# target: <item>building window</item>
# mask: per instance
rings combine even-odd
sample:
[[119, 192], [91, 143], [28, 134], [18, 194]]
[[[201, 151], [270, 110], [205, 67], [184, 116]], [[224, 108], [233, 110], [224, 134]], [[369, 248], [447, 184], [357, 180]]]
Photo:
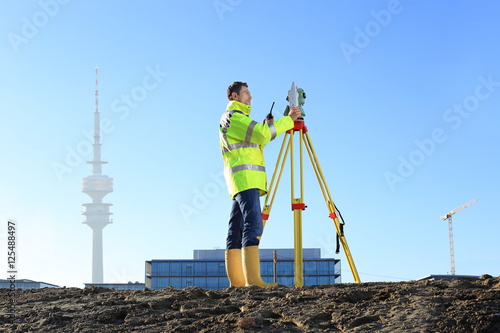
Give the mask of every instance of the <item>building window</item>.
[[171, 262], [170, 265], [170, 270], [169, 275], [174, 276], [181, 276], [182, 274], [181, 263], [179, 262]]
[[201, 276], [205, 276], [208, 275], [207, 266], [207, 264], [210, 264], [206, 262], [198, 262], [197, 265], [199, 265], [200, 269], [200, 273], [197, 275]]
[[187, 263], [185, 273], [185, 275], [190, 276], [194, 275], [193, 274], [193, 267], [191, 263]]
[[217, 262], [208, 262], [207, 265], [207, 276], [218, 276], [219, 270], [219, 266]]
[[219, 275], [226, 275], [226, 267], [224, 262], [220, 263], [219, 264]]

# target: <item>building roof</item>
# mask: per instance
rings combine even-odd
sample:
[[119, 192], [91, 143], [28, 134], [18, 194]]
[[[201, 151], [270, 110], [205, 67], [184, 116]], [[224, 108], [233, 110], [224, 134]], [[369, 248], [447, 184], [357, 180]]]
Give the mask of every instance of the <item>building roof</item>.
[[448, 279], [463, 278], [477, 278], [480, 276], [474, 275], [453, 275], [447, 274], [449, 275], [430, 275], [417, 279], [417, 281], [429, 280], [433, 281], [434, 280]]
[[[18, 287], [22, 287], [23, 285], [34, 284], [39, 284], [39, 286], [35, 288], [42, 288], [46, 287], [53, 288], [60, 288], [60, 286], [40, 281], [36, 281], [28, 279], [17, 279], [16, 278], [15, 283]], [[9, 284], [10, 286], [11, 280], [1, 279], [0, 279], [0, 285], [5, 284]]]

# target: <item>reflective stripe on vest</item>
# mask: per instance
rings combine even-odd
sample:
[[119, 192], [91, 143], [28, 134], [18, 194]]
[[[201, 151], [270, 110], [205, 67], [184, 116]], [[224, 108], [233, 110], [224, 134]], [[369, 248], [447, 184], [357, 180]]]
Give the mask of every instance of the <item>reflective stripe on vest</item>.
[[252, 121], [248, 126], [248, 128], [246, 134], [245, 141], [250, 142], [251, 140], [254, 128], [257, 124], [257, 122], [256, 121]]
[[236, 143], [232, 144], [228, 144], [226, 139], [224, 135], [226, 146], [223, 147], [222, 152], [223, 156], [226, 152], [228, 152], [235, 149], [244, 148], [260, 148], [260, 145], [254, 143], [244, 142]]
[[240, 171], [246, 170], [255, 171], [260, 171], [265, 172], [265, 167], [263, 166], [251, 164], [245, 164], [237, 166], [236, 166], [230, 169], [230, 173], [232, 174], [237, 172]]
[[[224, 155], [225, 151], [229, 145], [228, 142], [225, 131], [225, 128], [224, 128], [220, 135], [221, 135], [221, 138], [224, 142], [224, 146], [222, 150], [222, 154]], [[229, 151], [228, 149], [227, 151]]]
[[269, 128], [271, 132], [271, 137], [270, 141], [274, 140], [276, 138], [277, 134], [276, 129], [274, 123], [269, 123]]

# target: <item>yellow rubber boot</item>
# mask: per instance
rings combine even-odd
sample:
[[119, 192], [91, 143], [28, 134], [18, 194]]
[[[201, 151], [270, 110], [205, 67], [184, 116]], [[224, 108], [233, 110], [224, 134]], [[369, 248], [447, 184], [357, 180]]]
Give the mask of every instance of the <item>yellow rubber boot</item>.
[[250, 246], [242, 248], [243, 266], [243, 273], [245, 278], [246, 286], [250, 286], [254, 285], [266, 288], [277, 286], [277, 283], [267, 283], [262, 280], [260, 270], [260, 259], [259, 250], [258, 246]]
[[226, 250], [225, 255], [225, 260], [226, 272], [231, 286], [236, 286], [238, 287], [245, 286], [245, 280], [243, 272], [242, 263], [242, 253], [241, 249], [229, 249], [231, 250]]

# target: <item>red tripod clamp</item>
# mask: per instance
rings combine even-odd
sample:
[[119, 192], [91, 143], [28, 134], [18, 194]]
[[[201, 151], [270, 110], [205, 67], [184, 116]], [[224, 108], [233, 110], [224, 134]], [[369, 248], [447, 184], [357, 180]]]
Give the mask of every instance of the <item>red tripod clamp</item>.
[[301, 209], [301, 210], [305, 210], [307, 206], [306, 207], [305, 203], [294, 203], [296, 204], [292, 204], [292, 210]]
[[304, 133], [308, 132], [307, 128], [305, 125], [305, 121], [303, 120], [295, 120], [294, 123], [294, 127], [286, 132], [292, 134], [293, 132], [302, 130], [303, 134]]

